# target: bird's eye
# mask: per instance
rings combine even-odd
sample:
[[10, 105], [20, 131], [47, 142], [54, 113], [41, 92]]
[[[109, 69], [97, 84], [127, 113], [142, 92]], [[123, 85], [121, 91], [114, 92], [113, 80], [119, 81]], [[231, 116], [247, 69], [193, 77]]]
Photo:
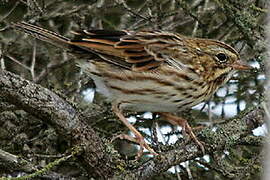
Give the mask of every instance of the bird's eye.
[[219, 53], [215, 56], [218, 58], [219, 62], [223, 63], [227, 61], [228, 58], [226, 54], [222, 53]]

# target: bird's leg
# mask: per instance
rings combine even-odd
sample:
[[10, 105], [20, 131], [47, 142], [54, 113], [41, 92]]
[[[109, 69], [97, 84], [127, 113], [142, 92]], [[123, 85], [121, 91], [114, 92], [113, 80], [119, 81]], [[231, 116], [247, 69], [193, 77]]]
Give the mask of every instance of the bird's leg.
[[186, 131], [188, 133], [195, 143], [199, 146], [203, 153], [204, 155], [205, 153], [205, 149], [201, 142], [197, 139], [196, 135], [193, 133], [192, 129], [188, 123], [186, 119], [181, 118], [171, 114], [171, 113], [160, 112], [159, 114], [162, 116], [173, 125], [177, 125], [182, 127], [182, 131], [185, 136]]
[[125, 139], [138, 144], [140, 145], [140, 149], [137, 155], [138, 159], [142, 154], [143, 152], [143, 148], [147, 149], [150, 153], [154, 155], [158, 155], [145, 141], [143, 136], [141, 134], [134, 126], [130, 124], [126, 118], [124, 116], [122, 112], [119, 108], [117, 104], [115, 105], [113, 105], [112, 108], [113, 111], [117, 116], [129, 129], [135, 136], [136, 137], [132, 137], [128, 135], [122, 134], [123, 135], [119, 135], [115, 138]]

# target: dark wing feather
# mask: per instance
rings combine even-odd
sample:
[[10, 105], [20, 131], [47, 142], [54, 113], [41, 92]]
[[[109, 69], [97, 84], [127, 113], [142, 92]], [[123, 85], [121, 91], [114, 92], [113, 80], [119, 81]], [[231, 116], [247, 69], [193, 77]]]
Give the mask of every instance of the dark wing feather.
[[[115, 31], [95, 30], [87, 31], [83, 30], [85, 31], [73, 32], [76, 36], [71, 42], [71, 44], [84, 47], [103, 54], [114, 56], [119, 59], [122, 59], [126, 63], [130, 63], [132, 70], [137, 71], [145, 71], [156, 68], [167, 59], [162, 56], [162, 52], [167, 48], [175, 45], [181, 39], [177, 36], [171, 33], [166, 33], [158, 31], [144, 31], [140, 32], [124, 31]], [[121, 64], [121, 61], [116, 62]]]
[[74, 53], [79, 55], [83, 53], [83, 57], [87, 57], [87, 53], [92, 54], [99, 56], [107, 62], [128, 69], [136, 71], [147, 71], [159, 67], [159, 65], [165, 62], [170, 54], [170, 48], [181, 44], [181, 37], [172, 33], [157, 31], [140, 31], [142, 32], [125, 31], [92, 30], [87, 31], [85, 30], [74, 32], [75, 38], [71, 40], [51, 31], [23, 22], [21, 23], [14, 24], [14, 27], [27, 33], [39, 39], [50, 42], [57, 45], [68, 48]]

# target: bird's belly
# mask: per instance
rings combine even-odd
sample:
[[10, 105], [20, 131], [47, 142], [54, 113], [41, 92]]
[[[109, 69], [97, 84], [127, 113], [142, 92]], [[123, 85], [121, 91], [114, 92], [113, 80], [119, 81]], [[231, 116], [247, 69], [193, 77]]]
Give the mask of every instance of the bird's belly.
[[81, 66], [91, 77], [94, 81], [97, 87], [97, 91], [106, 96], [112, 103], [119, 104], [120, 108], [127, 110], [139, 112], [151, 111], [152, 112], [173, 112], [180, 111], [187, 108], [191, 107], [203, 101], [207, 95], [203, 95], [207, 92], [207, 87], [200, 88], [192, 86], [190, 82], [182, 80], [182, 81], [175, 80], [173, 81], [169, 78], [172, 76], [165, 74], [161, 74], [127, 71], [117, 71], [117, 69], [103, 70], [102, 67], [97, 66], [94, 64], [90, 63], [85, 66]]
[[105, 96], [111, 101], [114, 103], [119, 103], [121, 109], [132, 111], [141, 112], [149, 111], [152, 112], [176, 112], [177, 110], [177, 106], [170, 101], [170, 97], [166, 94], [154, 94], [154, 89], [152, 93], [149, 89], [145, 91], [144, 90], [146, 89], [137, 87], [131, 88], [135, 85], [128, 82], [125, 82], [126, 89], [122, 87], [115, 84], [117, 83], [112, 81], [108, 83], [103, 79], [105, 78], [94, 76], [96, 75], [91, 75], [91, 77], [94, 81], [96, 85], [97, 89], [97, 91]]
[[[138, 112], [143, 112], [147, 111], [154, 112], [175, 112], [184, 110], [184, 109], [192, 107], [200, 103], [205, 100], [209, 96], [203, 96], [192, 98], [187, 98], [179, 93], [175, 92], [171, 92], [160, 94], [153, 89], [152, 90], [138, 87], [134, 87], [134, 83], [129, 82], [125, 82], [125, 86], [117, 86], [117, 82], [111, 81], [109, 83], [105, 81], [103, 77], [99, 77], [92, 75], [92, 79], [93, 79], [97, 87], [97, 91], [105, 96], [113, 103], [118, 103], [121, 109]], [[147, 82], [149, 86], [150, 82]], [[151, 84], [150, 87], [154, 87]], [[177, 97], [173, 95], [177, 94]]]

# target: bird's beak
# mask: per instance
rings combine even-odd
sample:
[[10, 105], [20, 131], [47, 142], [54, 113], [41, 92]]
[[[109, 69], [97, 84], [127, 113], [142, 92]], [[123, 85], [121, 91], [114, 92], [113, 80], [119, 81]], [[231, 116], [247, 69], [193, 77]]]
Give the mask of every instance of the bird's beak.
[[249, 65], [240, 60], [238, 60], [232, 64], [231, 67], [236, 70], [248, 70], [252, 69], [252, 66]]

